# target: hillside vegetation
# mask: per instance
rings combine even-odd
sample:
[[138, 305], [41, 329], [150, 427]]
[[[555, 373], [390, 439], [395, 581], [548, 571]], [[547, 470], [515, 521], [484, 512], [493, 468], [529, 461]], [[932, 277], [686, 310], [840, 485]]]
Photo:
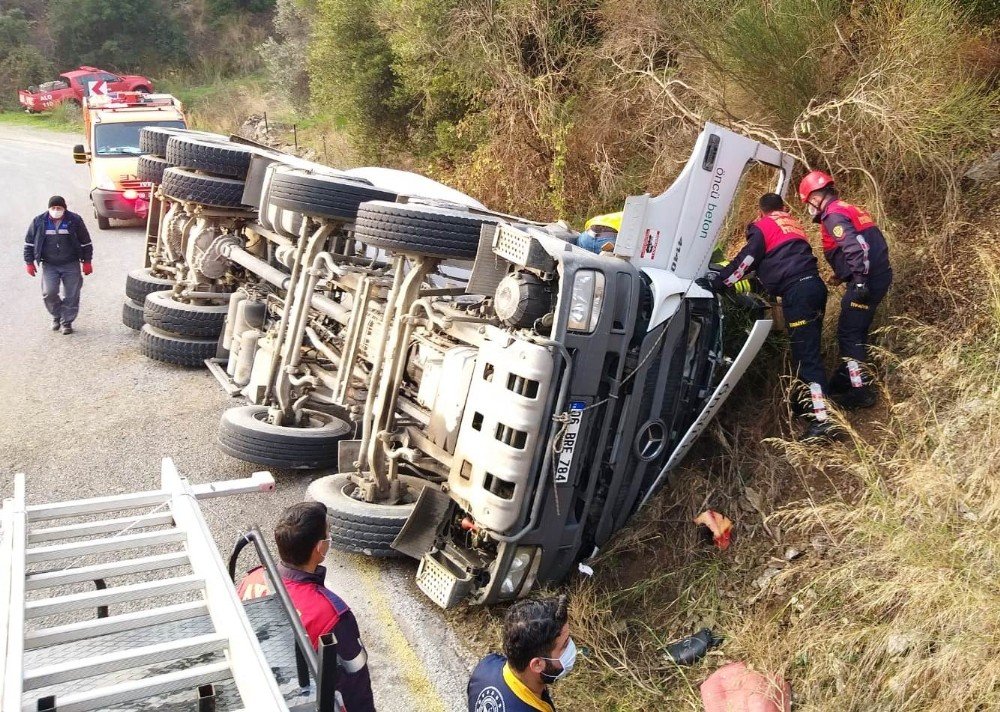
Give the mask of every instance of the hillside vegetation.
[[[625, 195], [662, 190], [675, 177], [704, 121], [712, 120], [781, 147], [798, 158], [794, 182], [811, 166], [834, 172], [845, 196], [874, 210], [891, 243], [897, 282], [885, 309], [879, 365], [885, 388], [881, 408], [848, 418], [848, 440], [829, 449], [799, 446], [782, 391], [782, 349], [746, 381], [724, 416], [641, 520], [595, 562], [596, 576], [569, 584], [575, 595], [574, 634], [588, 650], [579, 670], [558, 686], [557, 700], [573, 710], [699, 709], [697, 686], [716, 665], [735, 659], [784, 675], [792, 684], [798, 710], [982, 710], [1000, 708], [1000, 590], [995, 583], [1000, 519], [1000, 365], [1000, 292], [996, 176], [971, 181], [963, 176], [1000, 146], [1000, 65], [997, 4], [938, 0], [773, 0], [767, 3], [671, 0], [495, 0], [318, 0], [312, 13], [294, 4], [313, 38], [304, 49], [312, 111], [340, 117], [360, 160], [383, 161], [427, 171], [498, 208], [539, 218], [575, 218], [621, 207]], [[725, 645], [699, 665], [677, 670], [661, 647], [706, 625], [727, 638]], [[737, 542], [724, 554], [704, 545], [691, 521], [705, 507], [725, 512], [736, 521]], [[495, 619], [478, 640], [484, 648], [498, 643]], [[828, 334], [837, 316], [836, 299], [830, 299]], [[468, 613], [468, 627], [482, 626], [483, 614]], [[734, 249], [743, 232], [737, 220], [731, 237]]]
[[[197, 125], [233, 131], [252, 113], [267, 113], [272, 124], [295, 124], [298, 140], [337, 164], [371, 162], [417, 170], [461, 188], [496, 209], [540, 219], [572, 219], [620, 208], [626, 195], [663, 190], [676, 176], [704, 122], [713, 121], [773, 144], [797, 157], [794, 185], [809, 166], [833, 172], [844, 196], [873, 210], [891, 243], [896, 279], [881, 326], [878, 354], [883, 399], [879, 407], [844, 420], [851, 437], [828, 449], [799, 445], [783, 393], [784, 352], [778, 338], [667, 489], [595, 563], [595, 576], [567, 583], [574, 595], [573, 630], [587, 654], [555, 694], [561, 708], [577, 710], [699, 709], [697, 686], [719, 663], [735, 659], [786, 676], [799, 710], [1000, 710], [1000, 542], [1000, 232], [997, 200], [1000, 138], [1000, 2], [984, 0], [276, 0], [23, 2], [0, 14], [0, 89], [46, 77], [59, 63], [89, 61], [150, 74], [188, 101]], [[695, 667], [676, 669], [662, 653], [663, 645], [707, 625], [727, 641]], [[724, 553], [705, 545], [690, 520], [706, 507], [724, 512], [736, 522], [734, 545]], [[497, 646], [496, 612], [461, 611], [455, 615], [482, 648]], [[97, 19], [120, 3], [158, 21], [108, 33]], [[729, 238], [735, 250], [760, 185], [751, 178]], [[838, 301], [831, 296], [827, 333], [834, 329]], [[73, 20], [74, 42], [56, 42]], [[157, 42], [141, 40], [154, 26]]]

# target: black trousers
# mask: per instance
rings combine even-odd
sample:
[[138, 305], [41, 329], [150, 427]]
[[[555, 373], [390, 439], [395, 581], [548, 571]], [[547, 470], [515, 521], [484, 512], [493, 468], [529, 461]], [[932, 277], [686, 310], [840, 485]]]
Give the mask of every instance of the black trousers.
[[849, 372], [847, 362], [852, 360], [857, 362], [861, 370], [864, 385], [870, 384], [870, 373], [866, 366], [868, 359], [867, 347], [869, 342], [869, 333], [877, 308], [886, 295], [891, 285], [893, 276], [891, 270], [880, 275], [872, 277], [868, 280], [869, 297], [866, 303], [860, 303], [852, 299], [852, 291], [848, 286], [841, 300], [841, 310], [837, 330], [840, 361], [831, 380], [831, 389], [835, 391], [845, 391], [851, 387]]
[[805, 277], [794, 282], [781, 294], [783, 311], [788, 331], [793, 367], [798, 378], [805, 383], [818, 383], [826, 390], [826, 374], [821, 351], [821, 340], [823, 320], [828, 293], [826, 286], [818, 275]]

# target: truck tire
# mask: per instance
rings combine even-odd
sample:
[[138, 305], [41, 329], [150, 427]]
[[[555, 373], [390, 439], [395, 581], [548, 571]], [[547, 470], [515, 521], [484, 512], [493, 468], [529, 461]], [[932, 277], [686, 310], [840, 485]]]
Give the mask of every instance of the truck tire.
[[244, 182], [236, 179], [198, 174], [190, 170], [171, 166], [164, 171], [161, 189], [166, 196], [180, 202], [193, 202], [212, 207], [231, 208], [241, 208]]
[[126, 281], [125, 293], [128, 298], [142, 306], [147, 295], [154, 292], [172, 288], [175, 283], [174, 280], [153, 276], [148, 268], [129, 271]]
[[168, 333], [145, 324], [141, 329], [139, 347], [142, 354], [154, 360], [181, 366], [194, 367], [202, 366], [205, 360], [216, 355], [218, 344], [218, 339], [189, 338]]
[[467, 260], [475, 258], [477, 252], [481, 227], [485, 224], [496, 224], [500, 218], [468, 212], [464, 210], [414, 203], [403, 204], [378, 201], [372, 201], [360, 206], [355, 223], [355, 237], [364, 243], [393, 252], [439, 258]]
[[186, 132], [185, 129], [166, 127], [159, 127], [151, 126], [140, 129], [139, 148], [145, 154], [162, 158], [166, 157], [166, 148], [168, 139], [172, 136]]
[[416, 499], [421, 489], [429, 483], [421, 478], [400, 474], [400, 481], [407, 491], [406, 502], [395, 505], [380, 505], [357, 500], [350, 495], [357, 487], [346, 474], [340, 473], [316, 480], [310, 484], [307, 490], [307, 498], [322, 502], [327, 506], [332, 545], [339, 550], [377, 557], [389, 557], [402, 556], [391, 546], [413, 509]]
[[336, 468], [338, 459], [338, 442], [352, 432], [352, 427], [344, 421], [334, 416], [314, 410], [305, 409], [310, 421], [310, 427], [277, 426], [267, 422], [268, 406], [252, 406], [233, 407], [225, 411], [221, 417], [217, 443], [219, 448], [228, 455], [249, 462], [287, 469]]
[[375, 200], [394, 201], [397, 195], [379, 189], [366, 182], [327, 175], [310, 173], [302, 171], [279, 171], [274, 172], [269, 189], [268, 204], [294, 212], [315, 217], [354, 221], [361, 203]]
[[123, 303], [123, 309], [122, 318], [123, 324], [129, 328], [137, 331], [141, 330], [144, 324], [143, 305], [131, 299], [126, 298]]
[[221, 305], [198, 305], [176, 301], [171, 290], [151, 292], [145, 299], [143, 310], [144, 322], [155, 328], [181, 336], [192, 337], [217, 337], [222, 331], [228, 310], [228, 302]]
[[245, 180], [251, 160], [256, 153], [252, 148], [238, 144], [210, 140], [184, 135], [176, 135], [168, 138], [165, 158], [171, 165], [221, 176]]
[[111, 226], [110, 218], [105, 217], [100, 215], [95, 212], [95, 216], [98, 226], [99, 230], [110, 230]]
[[138, 180], [152, 183], [157, 185], [162, 182], [163, 172], [170, 165], [166, 159], [150, 155], [143, 155], [138, 158], [136, 174]]

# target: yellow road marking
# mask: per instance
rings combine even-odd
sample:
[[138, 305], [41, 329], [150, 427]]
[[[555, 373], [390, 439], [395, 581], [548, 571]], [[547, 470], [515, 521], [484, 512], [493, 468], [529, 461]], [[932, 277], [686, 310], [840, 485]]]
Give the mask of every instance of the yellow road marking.
[[362, 584], [371, 602], [375, 617], [382, 627], [384, 638], [393, 652], [393, 664], [399, 671], [406, 682], [407, 687], [421, 703], [421, 709], [427, 712], [448, 712], [427, 674], [425, 667], [408, 642], [397, 624], [389, 604], [380, 587], [380, 568], [368, 558], [358, 555], [355, 559]]

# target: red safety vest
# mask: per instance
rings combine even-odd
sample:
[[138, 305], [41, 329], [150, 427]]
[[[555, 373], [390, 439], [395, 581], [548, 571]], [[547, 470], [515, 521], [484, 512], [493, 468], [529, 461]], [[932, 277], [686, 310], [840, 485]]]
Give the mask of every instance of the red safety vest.
[[[834, 200], [824, 209], [823, 216], [831, 214], [838, 214], [843, 215], [850, 219], [855, 230], [859, 235], [865, 230], [876, 225], [870, 214], [863, 209], [840, 200]], [[838, 244], [834, 236], [829, 233], [822, 221], [820, 221], [820, 226], [824, 253], [837, 248]]]
[[800, 239], [808, 242], [808, 238], [802, 225], [796, 218], [786, 212], [776, 211], [760, 216], [753, 224], [763, 233], [765, 244], [765, 254], [769, 253], [784, 244], [792, 240]]

